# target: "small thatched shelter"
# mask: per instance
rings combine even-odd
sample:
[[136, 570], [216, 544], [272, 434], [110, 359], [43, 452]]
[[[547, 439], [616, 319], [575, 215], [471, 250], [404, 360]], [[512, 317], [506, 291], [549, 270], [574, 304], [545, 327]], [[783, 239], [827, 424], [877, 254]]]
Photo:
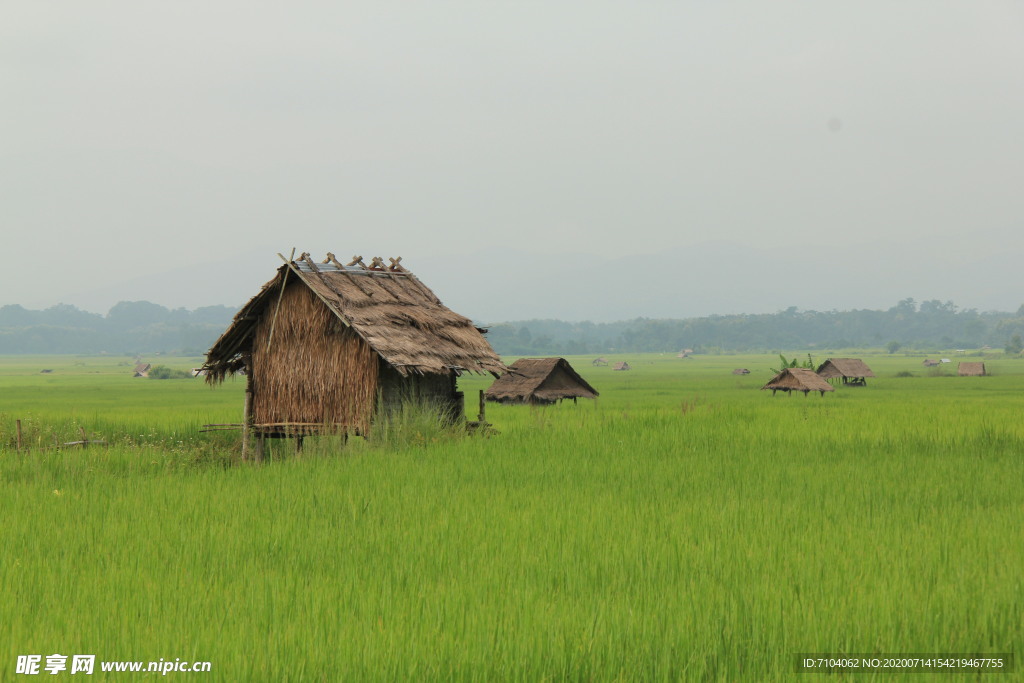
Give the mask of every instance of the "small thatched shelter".
[[143, 363], [139, 362], [141, 363], [137, 363], [133, 371], [133, 377], [140, 377], [147, 378], [149, 373], [152, 368], [151, 364], [147, 363]]
[[986, 376], [985, 364], [982, 362], [960, 362], [958, 365], [958, 376]]
[[922, 363], [924, 367], [934, 367], [940, 365], [940, 361], [933, 359], [925, 359]]
[[592, 365], [596, 367], [601, 366], [607, 366], [608, 362], [606, 358], [602, 357], [598, 357], [592, 361]]
[[876, 376], [861, 359], [843, 358], [827, 359], [816, 371], [819, 376], [827, 380], [841, 379], [844, 385], [862, 386], [866, 385], [866, 378]]
[[616, 363], [613, 367], [613, 371], [627, 371], [632, 369], [627, 362], [623, 361]]
[[737, 375], [746, 375], [750, 374], [750, 370], [745, 368], [737, 368], [732, 371], [732, 374]]
[[531, 358], [518, 360], [509, 367], [509, 372], [497, 379], [485, 392], [486, 400], [506, 403], [551, 404], [564, 399], [572, 399], [574, 404], [578, 398], [597, 398], [598, 392], [581, 377], [564, 358]]
[[771, 389], [774, 396], [776, 391], [783, 391], [787, 392], [800, 391], [806, 396], [810, 391], [818, 391], [823, 396], [826, 391], [836, 391], [827, 381], [818, 375], [815, 371], [808, 368], [785, 368], [762, 387], [762, 390]]
[[472, 321], [451, 311], [395, 258], [388, 267], [377, 257], [368, 267], [359, 256], [345, 266], [331, 255], [321, 264], [304, 255], [281, 266], [274, 277], [238, 312], [230, 326], [209, 351], [203, 369], [210, 384], [220, 383], [229, 375], [245, 371], [247, 379], [245, 425], [259, 437], [299, 435], [324, 432], [367, 434], [378, 404], [386, 410], [410, 398], [435, 402], [447, 418], [462, 419], [463, 397], [456, 387], [456, 377], [465, 371], [498, 376], [508, 370]]

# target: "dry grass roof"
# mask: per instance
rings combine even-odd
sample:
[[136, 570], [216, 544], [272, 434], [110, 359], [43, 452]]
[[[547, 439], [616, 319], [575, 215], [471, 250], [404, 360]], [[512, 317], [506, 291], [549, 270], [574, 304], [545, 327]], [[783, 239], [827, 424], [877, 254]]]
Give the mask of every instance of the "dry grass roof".
[[817, 374], [826, 379], [843, 377], [848, 378], [858, 378], [875, 377], [875, 375], [867, 365], [861, 359], [843, 358], [827, 359], [817, 370]]
[[982, 362], [961, 362], [958, 366], [958, 376], [983, 376], [986, 374], [985, 369], [985, 364]]
[[222, 381], [226, 375], [239, 371], [244, 365], [243, 353], [251, 349], [256, 323], [264, 316], [273, 316], [284, 287], [297, 281], [309, 288], [343, 327], [349, 328], [368, 344], [382, 359], [401, 374], [445, 374], [466, 371], [499, 375], [507, 369], [476, 326], [467, 318], [451, 311], [419, 279], [400, 265], [401, 259], [391, 259], [391, 266], [385, 266], [382, 259], [376, 257], [368, 267], [358, 256], [348, 265], [340, 264], [331, 253], [323, 263], [315, 263], [306, 253], [297, 259], [281, 266], [276, 274], [237, 314], [229, 327], [209, 351], [206, 364], [208, 382]]
[[564, 358], [527, 358], [518, 360], [509, 367], [509, 372], [497, 379], [484, 393], [488, 400], [518, 402], [551, 402], [568, 398], [595, 398], [600, 394], [578, 374]]
[[805, 392], [814, 391], [835, 391], [833, 387], [813, 370], [806, 368], [785, 368], [761, 388], [764, 389], [787, 391], [801, 391]]
[[627, 362], [623, 361], [617, 363], [613, 366], [613, 370], [617, 371], [621, 371], [630, 370], [631, 368]]

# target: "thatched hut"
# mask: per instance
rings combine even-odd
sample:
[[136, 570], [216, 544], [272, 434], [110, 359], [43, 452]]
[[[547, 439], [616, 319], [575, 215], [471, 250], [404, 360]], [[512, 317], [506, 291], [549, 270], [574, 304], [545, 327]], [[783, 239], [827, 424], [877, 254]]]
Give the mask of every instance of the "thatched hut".
[[378, 257], [367, 267], [359, 256], [345, 266], [330, 255], [320, 264], [305, 254], [279, 268], [275, 276], [236, 314], [232, 323], [210, 350], [203, 368], [210, 384], [220, 383], [229, 375], [246, 371], [247, 382], [245, 423], [258, 437], [299, 435], [324, 432], [367, 434], [378, 406], [386, 410], [407, 399], [422, 399], [436, 403], [444, 414], [457, 419], [463, 416], [463, 398], [456, 386], [456, 377], [465, 371], [498, 376], [508, 370], [472, 321], [451, 311], [396, 258], [387, 267]]
[[925, 359], [922, 363], [924, 367], [934, 367], [940, 365], [940, 361], [932, 359]]
[[592, 361], [592, 365], [596, 367], [603, 366], [607, 366], [608, 362], [606, 358], [602, 357], [598, 357]]
[[805, 396], [811, 391], [818, 391], [823, 396], [826, 391], [836, 391], [833, 387], [813, 370], [806, 368], [785, 368], [762, 387], [762, 390], [771, 389], [774, 396], [776, 391], [784, 391], [788, 393], [795, 391], [802, 391]]
[[746, 368], [737, 368], [732, 371], [732, 374], [737, 375], [746, 375], [750, 374], [750, 370]]
[[572, 399], [574, 403], [580, 398], [595, 399], [599, 393], [577, 373], [564, 358], [529, 358], [518, 360], [509, 367], [509, 372], [497, 379], [485, 392], [485, 400], [506, 403], [543, 404], [551, 404], [564, 399]]
[[613, 371], [627, 371], [632, 369], [627, 362], [623, 361], [616, 363], [613, 367]]
[[985, 364], [982, 362], [960, 362], [958, 365], [958, 376], [986, 376]]
[[152, 368], [151, 364], [141, 362], [137, 363], [133, 371], [133, 377], [139, 378], [137, 377], [147, 378], [149, 373]]
[[827, 380], [841, 379], [844, 385], [862, 386], [866, 385], [866, 378], [876, 376], [861, 359], [843, 358], [827, 359], [816, 371], [819, 376]]

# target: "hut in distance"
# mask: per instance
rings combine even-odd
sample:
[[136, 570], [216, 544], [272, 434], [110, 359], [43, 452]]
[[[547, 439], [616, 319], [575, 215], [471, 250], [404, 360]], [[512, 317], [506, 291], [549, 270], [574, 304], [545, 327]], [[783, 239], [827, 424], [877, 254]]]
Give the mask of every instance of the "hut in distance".
[[496, 380], [484, 393], [486, 400], [504, 403], [540, 405], [552, 404], [565, 399], [572, 399], [574, 403], [580, 398], [595, 399], [600, 394], [578, 374], [564, 358], [528, 358], [520, 359], [511, 365], [508, 372]]
[[785, 368], [762, 387], [762, 390], [771, 389], [774, 396], [777, 391], [791, 393], [797, 391], [803, 392], [805, 396], [812, 391], [819, 391], [823, 397], [825, 392], [835, 391], [834, 387], [814, 371], [808, 368]]
[[867, 377], [877, 377], [862, 360], [849, 358], [827, 359], [816, 371], [819, 376], [827, 380], [841, 379], [844, 385], [859, 386], [865, 386]]
[[625, 371], [632, 370], [628, 363], [629, 362], [622, 361], [617, 363], [613, 367], [613, 371]]
[[441, 419], [462, 419], [464, 407], [462, 393], [457, 390], [456, 379], [463, 371], [498, 376], [508, 370], [483, 336], [485, 331], [443, 305], [433, 292], [394, 258], [388, 266], [378, 257], [367, 266], [359, 256], [343, 266], [329, 252], [325, 261], [316, 263], [305, 253], [296, 260], [286, 259], [273, 278], [237, 313], [229, 327], [209, 350], [204, 368], [207, 382], [215, 385], [234, 373], [247, 376], [243, 445], [251, 431], [257, 438], [257, 458], [261, 454], [263, 438], [325, 433], [367, 434], [378, 410], [389, 410], [406, 400], [422, 400], [438, 407]]
[[962, 362], [958, 364], [958, 376], [985, 376], [986, 374], [985, 364], [982, 362]]

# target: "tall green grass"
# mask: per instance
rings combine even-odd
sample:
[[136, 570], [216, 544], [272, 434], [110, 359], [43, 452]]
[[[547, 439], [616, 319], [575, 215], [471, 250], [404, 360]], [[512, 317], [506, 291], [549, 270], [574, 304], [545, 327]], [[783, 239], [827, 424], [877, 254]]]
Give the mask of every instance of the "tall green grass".
[[[43, 429], [83, 417], [114, 444], [107, 449], [1, 452], [0, 588], [5, 591], [0, 626], [7, 649], [0, 667], [11, 674], [17, 653], [95, 653], [102, 659], [193, 659], [213, 662], [212, 680], [544, 680], [790, 680], [797, 652], [1009, 652], [1024, 643], [1021, 520], [1024, 509], [1021, 412], [1024, 366], [1007, 361], [986, 378], [894, 377], [903, 367], [899, 358], [866, 359], [880, 376], [865, 388], [841, 388], [828, 396], [775, 396], [760, 391], [773, 357], [627, 358], [636, 370], [624, 374], [571, 361], [602, 394], [598, 401], [539, 408], [487, 405], [497, 436], [463, 438], [437, 431], [412, 414], [394, 424], [390, 440], [308, 441], [299, 458], [282, 445], [266, 466], [241, 465], [200, 440], [227, 437], [186, 432], [240, 410], [241, 393], [231, 387], [214, 392], [184, 380], [135, 384], [102, 376], [61, 384], [31, 412]], [[0, 381], [24, 398], [42, 378], [0, 373]], [[0, 414], [21, 416], [24, 404], [3, 393]], [[485, 379], [463, 379], [468, 404]], [[106, 409], [105, 391], [133, 405]], [[68, 394], [77, 397], [74, 412], [58, 405]], [[728, 374], [738, 366], [752, 367], [749, 377]]]

